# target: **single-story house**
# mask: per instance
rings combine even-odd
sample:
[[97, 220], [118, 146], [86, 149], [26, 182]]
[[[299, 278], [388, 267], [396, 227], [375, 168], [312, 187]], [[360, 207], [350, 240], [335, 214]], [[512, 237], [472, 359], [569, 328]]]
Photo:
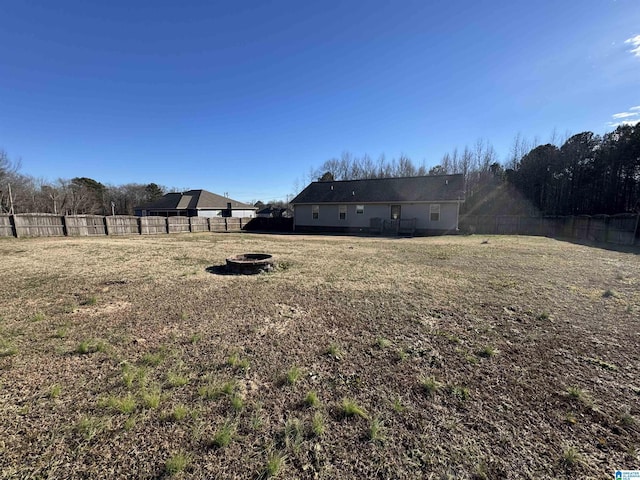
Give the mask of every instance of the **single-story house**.
[[256, 217], [261, 218], [289, 218], [293, 216], [292, 212], [287, 208], [281, 208], [275, 207], [269, 204], [256, 212]]
[[426, 235], [434, 235], [454, 232], [458, 231], [459, 208], [464, 199], [464, 181], [462, 173], [451, 175], [440, 175], [343, 181], [320, 181], [311, 183], [291, 201], [294, 211], [294, 230], [298, 232], [388, 233], [406, 233]]
[[181, 193], [168, 193], [153, 203], [134, 208], [136, 216], [168, 216], [230, 217], [253, 218], [256, 210], [254, 206], [225, 197], [201, 189], [199, 190], [191, 190]]

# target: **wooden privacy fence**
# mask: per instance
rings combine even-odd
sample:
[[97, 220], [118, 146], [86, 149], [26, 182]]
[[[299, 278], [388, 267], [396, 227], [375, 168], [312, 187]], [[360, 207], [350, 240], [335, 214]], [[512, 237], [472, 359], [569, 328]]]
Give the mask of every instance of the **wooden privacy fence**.
[[191, 232], [215, 232], [242, 231], [251, 218], [217, 218], [195, 217], [150, 217], [81, 215], [73, 216], [62, 216], [51, 214], [39, 214], [0, 215], [0, 237], [84, 236], [96, 236], [107, 235], [116, 236], [141, 234], [146, 235]]
[[556, 216], [534, 217], [505, 215], [491, 216], [462, 216], [459, 223], [461, 231], [467, 233], [513, 235], [534, 235], [558, 238], [570, 238], [582, 240], [629, 245], [640, 244], [640, 214], [617, 214], [619, 215], [571, 216]]
[[103, 217], [94, 215], [83, 215], [79, 216], [69, 216], [63, 217], [63, 223], [66, 228], [66, 234], [69, 236], [85, 236], [106, 235], [106, 225]]

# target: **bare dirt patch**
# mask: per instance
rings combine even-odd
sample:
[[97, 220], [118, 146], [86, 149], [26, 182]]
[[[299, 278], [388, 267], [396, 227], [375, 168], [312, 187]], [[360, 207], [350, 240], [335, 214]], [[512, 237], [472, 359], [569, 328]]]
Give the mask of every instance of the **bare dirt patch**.
[[[157, 237], [24, 239], [0, 239], [0, 477], [156, 478], [171, 474], [188, 478], [256, 478], [277, 469], [281, 478], [611, 478], [616, 468], [636, 468], [640, 462], [640, 376], [640, 257], [633, 253], [620, 253], [536, 237], [454, 237], [403, 239], [205, 233]], [[252, 276], [211, 275], [228, 257], [242, 251], [272, 253], [279, 263], [274, 272]]]

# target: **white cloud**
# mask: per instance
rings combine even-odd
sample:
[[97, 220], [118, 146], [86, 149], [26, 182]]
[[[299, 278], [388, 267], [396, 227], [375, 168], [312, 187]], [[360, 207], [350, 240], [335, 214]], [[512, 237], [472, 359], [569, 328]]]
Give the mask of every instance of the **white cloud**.
[[632, 37], [624, 41], [625, 44], [630, 44], [632, 47], [630, 51], [634, 56], [640, 57], [640, 35], [635, 35], [637, 36]]
[[607, 126], [614, 128], [616, 128], [620, 126], [633, 126], [639, 123], [640, 123], [640, 119], [635, 119], [637, 120], [628, 120], [615, 123], [611, 122], [607, 123]]
[[619, 113], [612, 115], [613, 119], [619, 119], [633, 117], [640, 115], [640, 112], [622, 112], [624, 113]]
[[614, 114], [612, 116], [613, 121], [608, 122], [607, 125], [609, 127], [616, 128], [620, 126], [632, 126], [640, 123], [640, 106], [635, 106], [628, 109], [628, 111]]

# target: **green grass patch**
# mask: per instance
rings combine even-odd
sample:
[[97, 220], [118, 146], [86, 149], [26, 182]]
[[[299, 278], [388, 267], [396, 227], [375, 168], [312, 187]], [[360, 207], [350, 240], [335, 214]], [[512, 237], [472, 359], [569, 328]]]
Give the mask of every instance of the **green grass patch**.
[[599, 367], [609, 371], [617, 371], [618, 367], [615, 365], [597, 358], [586, 358], [587, 362], [591, 363], [591, 364]]
[[285, 455], [279, 452], [272, 452], [268, 457], [263, 474], [264, 478], [271, 478], [279, 475], [282, 471], [285, 465]]
[[5, 357], [9, 357], [17, 354], [18, 353], [18, 349], [12, 344], [8, 341], [1, 339], [0, 340], [0, 358]]
[[592, 401], [589, 395], [585, 391], [580, 388], [575, 386], [567, 387], [567, 393], [570, 398], [579, 402], [586, 406], [592, 406]]
[[217, 448], [224, 448], [228, 446], [233, 440], [235, 435], [236, 429], [235, 425], [230, 422], [225, 422], [222, 426], [217, 429], [210, 442], [210, 446]]
[[344, 417], [356, 417], [368, 418], [367, 412], [352, 399], [348, 398], [344, 398], [342, 401], [340, 410]]
[[304, 436], [304, 429], [302, 421], [299, 419], [294, 417], [292, 418], [288, 418], [285, 423], [284, 432], [285, 443], [287, 447], [295, 451], [298, 451], [302, 443]]
[[382, 337], [378, 337], [376, 340], [375, 344], [378, 348], [382, 350], [387, 349], [390, 345], [391, 347], [391, 341], [386, 338]]
[[97, 297], [95, 296], [90, 296], [81, 303], [81, 305], [86, 306], [93, 306], [97, 304]]
[[326, 355], [335, 359], [336, 360], [341, 360], [343, 357], [343, 353], [339, 345], [335, 343], [331, 343], [327, 348], [325, 352]]
[[548, 313], [549, 312], [543, 311], [536, 316], [536, 319], [540, 321], [544, 321], [549, 320], [550, 317]]
[[179, 404], [174, 407], [166, 418], [175, 422], [179, 422], [185, 419], [190, 415], [191, 411], [187, 406], [182, 404]]
[[149, 352], [144, 354], [141, 360], [142, 365], [151, 366], [155, 367], [159, 365], [164, 361], [166, 355], [165, 352]]
[[467, 387], [459, 386], [454, 386], [450, 388], [451, 395], [461, 401], [465, 401], [469, 399], [471, 395], [469, 390]]
[[161, 403], [162, 397], [160, 388], [154, 388], [156, 389], [144, 390], [140, 394], [142, 406], [146, 409], [157, 409]]
[[288, 385], [293, 385], [298, 382], [300, 378], [302, 375], [302, 370], [298, 367], [294, 365], [286, 372], [285, 377], [285, 383], [290, 384]]
[[69, 329], [67, 326], [64, 326], [57, 328], [53, 335], [53, 337], [59, 339], [63, 339], [67, 337], [68, 335]]
[[423, 392], [430, 396], [434, 396], [437, 392], [443, 385], [434, 378], [435, 377], [421, 375], [418, 379], [419, 384]]
[[250, 363], [248, 359], [241, 359], [237, 353], [233, 353], [227, 360], [227, 364], [233, 368], [245, 371], [248, 370]]
[[236, 412], [240, 412], [243, 409], [244, 405], [244, 400], [242, 396], [236, 393], [232, 395], [230, 399], [230, 403], [232, 407]]
[[48, 397], [52, 399], [56, 399], [57, 398], [61, 395], [62, 389], [61, 385], [57, 384], [53, 384], [55, 385], [51, 385], [48, 391]]
[[319, 437], [323, 435], [325, 431], [325, 422], [323, 414], [320, 412], [315, 412], [312, 418], [311, 430], [315, 436]]
[[77, 354], [81, 355], [85, 355], [92, 354], [98, 352], [106, 352], [108, 349], [108, 345], [105, 341], [88, 340], [84, 340], [79, 343], [74, 350]]
[[135, 397], [129, 392], [126, 396], [109, 396], [105, 399], [101, 401], [101, 405], [110, 409], [116, 412], [124, 414], [131, 414], [136, 410], [137, 406], [137, 402]]
[[317, 408], [320, 406], [320, 402], [317, 393], [314, 391], [309, 391], [305, 397], [304, 402], [306, 405], [312, 408]]
[[101, 433], [107, 428], [107, 422], [99, 418], [94, 417], [90, 417], [82, 416], [74, 426], [74, 430], [84, 438], [85, 440], [90, 441], [92, 440]]
[[181, 373], [174, 371], [169, 371], [166, 375], [166, 381], [168, 386], [172, 388], [182, 387], [189, 383], [189, 378], [185, 375]]
[[385, 440], [383, 422], [377, 418], [373, 418], [370, 423], [368, 430], [368, 436], [370, 441], [375, 442], [381, 442]]
[[141, 388], [144, 388], [147, 382], [147, 371], [145, 367], [135, 367], [128, 363], [124, 363], [122, 367], [122, 378], [123, 384], [127, 389], [131, 389], [136, 382]]
[[187, 468], [191, 461], [191, 456], [184, 452], [177, 452], [167, 459], [165, 463], [165, 472], [170, 476], [174, 476], [182, 472]]
[[223, 395], [222, 389], [219, 385], [209, 384], [198, 387], [198, 392], [199, 396], [206, 400], [214, 400], [218, 398]]
[[563, 452], [561, 458], [561, 462], [567, 469], [571, 470], [583, 463], [583, 457], [575, 447], [567, 447]]

